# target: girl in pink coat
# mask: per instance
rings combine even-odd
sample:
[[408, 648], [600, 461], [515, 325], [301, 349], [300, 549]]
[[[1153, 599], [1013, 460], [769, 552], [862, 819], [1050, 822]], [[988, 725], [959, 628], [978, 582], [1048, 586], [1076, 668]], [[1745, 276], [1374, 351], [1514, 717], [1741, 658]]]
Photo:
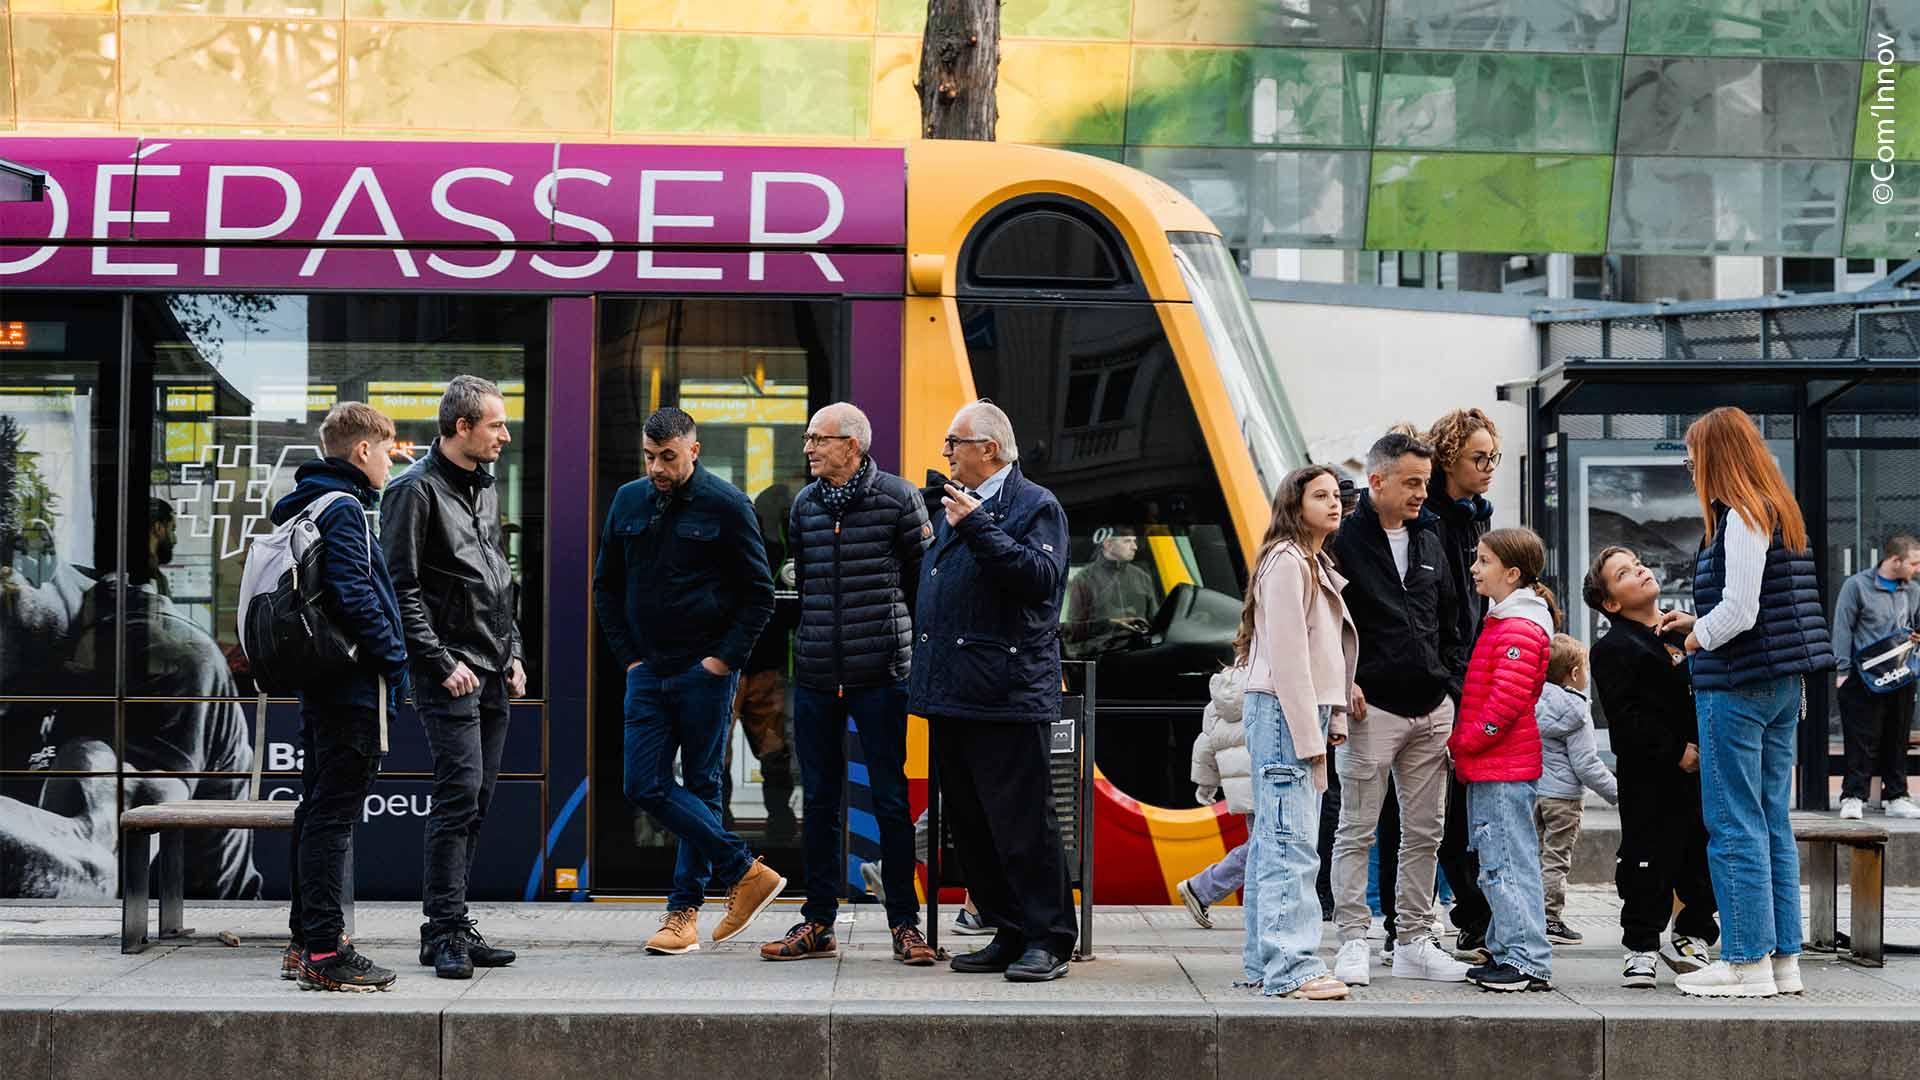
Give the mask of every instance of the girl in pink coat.
[[1551, 990], [1551, 947], [1546, 937], [1541, 860], [1533, 818], [1537, 782], [1541, 774], [1541, 742], [1534, 709], [1544, 686], [1552, 639], [1559, 617], [1551, 592], [1538, 580], [1545, 566], [1545, 544], [1527, 528], [1489, 531], [1480, 543], [1471, 573], [1477, 589], [1492, 604], [1470, 659], [1460, 711], [1449, 745], [1456, 774], [1466, 783], [1470, 847], [1479, 857], [1478, 881], [1493, 912], [1485, 940], [1492, 959], [1466, 973], [1470, 981], [1490, 991]]

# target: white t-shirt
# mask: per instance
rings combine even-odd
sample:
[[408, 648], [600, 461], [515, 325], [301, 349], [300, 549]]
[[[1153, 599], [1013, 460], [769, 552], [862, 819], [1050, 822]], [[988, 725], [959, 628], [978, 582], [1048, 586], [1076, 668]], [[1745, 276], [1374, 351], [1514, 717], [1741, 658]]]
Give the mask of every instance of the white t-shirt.
[[1404, 526], [1398, 528], [1385, 530], [1395, 565], [1402, 580], [1406, 578], [1409, 568], [1410, 537], [1408, 528]]

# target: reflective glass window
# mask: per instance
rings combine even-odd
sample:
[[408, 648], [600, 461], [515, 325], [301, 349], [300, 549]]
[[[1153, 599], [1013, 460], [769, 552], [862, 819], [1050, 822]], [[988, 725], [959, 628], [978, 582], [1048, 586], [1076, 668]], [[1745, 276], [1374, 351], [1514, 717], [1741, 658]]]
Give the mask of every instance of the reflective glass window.
[[1374, 152], [1365, 247], [1378, 250], [1525, 251], [1599, 252], [1606, 242], [1609, 159], [1604, 157], [1540, 156], [1494, 154], [1424, 154], [1378, 151]]
[[1185, 149], [1150, 147], [1127, 147], [1126, 162], [1174, 186], [1201, 208], [1222, 232], [1231, 248], [1358, 248], [1364, 238], [1368, 151], [1281, 151]]
[[1136, 41], [1192, 42], [1238, 44], [1333, 46], [1369, 46], [1378, 42], [1380, 0], [1135, 0], [1133, 11], [1133, 36]]
[[1891, 49], [1898, 60], [1920, 61], [1920, 0], [1872, 0], [1865, 55], [1871, 59], [1877, 59], [1882, 48]]
[[1854, 58], [1859, 55], [1865, 35], [1868, 0], [1632, 0], [1627, 46], [1628, 53]]
[[[1844, 250], [1847, 255], [1861, 257], [1879, 257], [1904, 260], [1913, 256], [1920, 233], [1920, 164], [1897, 164], [1890, 174], [1885, 164], [1866, 161], [1851, 162]], [[1892, 176], [1887, 180], [1877, 179], [1874, 173], [1877, 168], [1881, 177]]]
[[1696, 158], [1622, 158], [1618, 159], [1609, 240], [1611, 251], [1657, 254], [1729, 254], [1840, 255], [1848, 170], [1846, 161], [1769, 161]]
[[1860, 69], [1855, 63], [1701, 58], [1629, 57], [1626, 62], [1617, 151], [1623, 154], [1661, 154], [1817, 157], [1844, 157], [1854, 115], [1835, 103], [1854, 101]]
[[1205, 146], [1285, 145], [1366, 146], [1377, 53], [1320, 49], [1144, 47], [1135, 48], [1127, 118], [1127, 142], [1140, 145]]
[[1121, 264], [1112, 244], [1090, 224], [1066, 212], [1039, 208], [1013, 217], [981, 239], [971, 261], [970, 276], [981, 284], [1002, 286], [1006, 285], [1105, 286], [1122, 280]]
[[1618, 98], [1620, 63], [1618, 58], [1474, 53], [1387, 52], [1382, 56], [1381, 93], [1375, 138], [1376, 146], [1605, 153], [1611, 151], [1614, 112]]
[[1464, 5], [1455, 0], [1387, 0], [1382, 42], [1389, 47], [1515, 51], [1581, 51], [1618, 53], [1625, 42], [1628, 0], [1494, 0]]

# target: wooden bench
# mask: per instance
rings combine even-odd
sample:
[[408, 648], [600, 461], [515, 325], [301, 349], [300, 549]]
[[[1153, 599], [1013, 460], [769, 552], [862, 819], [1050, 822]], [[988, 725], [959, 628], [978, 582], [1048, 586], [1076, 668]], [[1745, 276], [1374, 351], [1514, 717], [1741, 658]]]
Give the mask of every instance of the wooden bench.
[[[185, 829], [292, 830], [297, 803], [290, 801], [222, 800], [186, 800], [135, 807], [121, 814], [121, 851], [123, 904], [122, 953], [139, 953], [149, 944], [148, 931], [150, 836], [160, 836], [158, 887], [160, 908], [158, 938], [164, 940], [186, 936], [192, 929], [184, 927]], [[348, 931], [352, 931], [352, 867], [350, 850], [342, 905]]]
[[1838, 948], [1837, 912], [1838, 898], [1837, 858], [1839, 846], [1850, 847], [1851, 927], [1849, 938], [1852, 961], [1865, 966], [1884, 967], [1884, 865], [1888, 831], [1883, 825], [1812, 815], [1794, 814], [1791, 819], [1795, 840], [1808, 846], [1806, 873], [1811, 895], [1809, 948], [1831, 952]]

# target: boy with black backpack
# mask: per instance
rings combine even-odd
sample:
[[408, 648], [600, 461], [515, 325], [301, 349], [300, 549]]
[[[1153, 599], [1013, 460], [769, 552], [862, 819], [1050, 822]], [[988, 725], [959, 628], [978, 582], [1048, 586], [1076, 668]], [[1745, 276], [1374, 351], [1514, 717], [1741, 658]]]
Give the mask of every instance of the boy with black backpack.
[[299, 467], [295, 490], [276, 504], [270, 519], [279, 527], [322, 504], [313, 514], [323, 549], [323, 612], [356, 651], [352, 662], [340, 667], [312, 672], [298, 689], [302, 715], [303, 795], [295, 819], [295, 849], [290, 863], [292, 939], [283, 962], [283, 977], [296, 979], [303, 990], [368, 991], [388, 989], [396, 975], [357, 953], [343, 933], [342, 894], [352, 835], [387, 744], [386, 705], [404, 678], [407, 657], [394, 588], [367, 515], [388, 477], [397, 432], [390, 418], [362, 402], [335, 405], [319, 428], [324, 457]]

